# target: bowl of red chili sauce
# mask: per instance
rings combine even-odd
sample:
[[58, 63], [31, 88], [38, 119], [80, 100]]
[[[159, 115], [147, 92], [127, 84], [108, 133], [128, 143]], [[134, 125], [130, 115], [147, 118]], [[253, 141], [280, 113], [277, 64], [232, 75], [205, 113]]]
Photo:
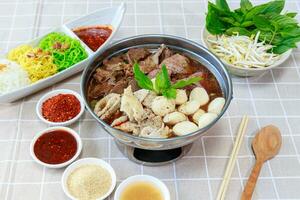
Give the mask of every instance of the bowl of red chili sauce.
[[55, 90], [48, 93], [43, 96], [38, 102], [36, 107], [36, 111], [39, 118], [44, 122], [50, 125], [55, 126], [67, 126], [73, 123], [78, 120], [84, 111], [84, 104], [80, 95], [76, 92], [71, 90], [65, 89], [61, 89], [59, 90]]
[[100, 25], [96, 26], [88, 26], [78, 27], [72, 30], [77, 35], [77, 37], [81, 40], [93, 51], [97, 51], [99, 47], [103, 45], [105, 43], [112, 33], [113, 29], [112, 26], [108, 25]]
[[30, 153], [33, 159], [38, 163], [44, 166], [51, 168], [61, 168], [66, 166], [73, 162], [77, 158], [81, 152], [82, 148], [82, 142], [80, 136], [73, 130], [69, 128], [65, 127], [51, 127], [38, 133], [34, 138], [31, 143], [30, 148]]

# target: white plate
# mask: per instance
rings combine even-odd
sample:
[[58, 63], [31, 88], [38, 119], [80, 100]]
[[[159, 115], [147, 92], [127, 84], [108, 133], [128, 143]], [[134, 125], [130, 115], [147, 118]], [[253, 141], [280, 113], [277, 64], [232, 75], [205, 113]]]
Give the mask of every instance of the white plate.
[[69, 193], [67, 185], [67, 180], [70, 174], [77, 168], [83, 165], [91, 164], [96, 165], [98, 165], [106, 169], [110, 173], [112, 180], [112, 184], [108, 192], [102, 197], [97, 199], [98, 200], [102, 200], [109, 196], [112, 192], [114, 189], [116, 185], [116, 175], [114, 170], [111, 166], [111, 165], [104, 161], [104, 160], [96, 158], [85, 158], [78, 160], [66, 168], [62, 176], [61, 183], [62, 183], [62, 187], [64, 192], [70, 199], [75, 200], [76, 200], [75, 197], [74, 197]]
[[[231, 74], [244, 77], [253, 76], [258, 76], [267, 71], [280, 65], [286, 61], [290, 56], [292, 52], [292, 49], [290, 49], [290, 50], [282, 54], [281, 53], [280, 59], [275, 62], [274, 64], [264, 68], [240, 68], [228, 63], [222, 59], [221, 59]], [[211, 35], [206, 29], [205, 26], [202, 31], [202, 35], [201, 39], [204, 46], [210, 50], [210, 45], [207, 41], [207, 37]]]
[[[81, 41], [82, 46], [84, 47], [88, 54], [88, 57], [84, 60], [54, 75], [41, 80], [35, 83], [17, 90], [1, 95], [0, 96], [0, 103], [7, 103], [15, 101], [38, 91], [56, 83], [69, 77], [83, 70], [88, 63], [90, 58], [96, 53], [106, 47], [106, 46], [111, 40], [114, 36], [119, 27], [124, 15], [125, 11], [125, 4], [121, 3], [119, 6], [108, 8], [98, 10], [92, 13], [82, 17], [76, 19], [65, 24], [58, 28], [54, 29], [49, 32], [62, 32], [73, 38], [80, 39], [73, 33], [72, 29], [76, 27], [86, 26], [101, 25], [112, 25], [113, 29], [111, 36], [107, 40], [96, 52], [93, 52], [85, 43]], [[39, 42], [46, 34], [27, 43], [27, 44], [31, 45], [36, 46]]]

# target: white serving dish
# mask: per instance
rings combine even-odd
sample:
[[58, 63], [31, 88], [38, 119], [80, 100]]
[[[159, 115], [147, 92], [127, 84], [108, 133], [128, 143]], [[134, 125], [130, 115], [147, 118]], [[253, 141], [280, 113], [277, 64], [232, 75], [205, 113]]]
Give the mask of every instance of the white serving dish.
[[[35, 136], [31, 142], [30, 147], [30, 154], [34, 161], [46, 167], [51, 168], [61, 168], [66, 166], [70, 164], [74, 161], [75, 161], [78, 156], [80, 155], [82, 148], [82, 141], [78, 133], [76, 132], [72, 129], [67, 127], [62, 127], [59, 126], [55, 127], [51, 127], [39, 132], [39, 133], [35, 135]], [[34, 145], [38, 138], [42, 135], [46, 133], [55, 130], [62, 130], [66, 131], [72, 135], [73, 135], [77, 142], [77, 150], [75, 155], [69, 160], [63, 163], [59, 164], [50, 164], [43, 162], [37, 158], [34, 152]]]
[[[85, 109], [85, 106], [81, 96], [76, 92], [72, 90], [66, 89], [58, 89], [60, 90], [55, 90], [47, 93], [43, 96], [40, 99], [36, 105], [36, 112], [40, 120], [51, 126], [66, 126], [70, 125], [75, 122], [80, 118], [83, 113]], [[42, 112], [42, 105], [47, 99], [60, 94], [71, 94], [75, 96], [80, 102], [80, 104], [81, 108], [79, 113], [73, 118], [67, 121], [63, 122], [53, 122], [49, 121], [43, 117]]]
[[[54, 29], [48, 32], [62, 32], [69, 36], [80, 40], [82, 45], [85, 49], [88, 55], [86, 59], [72, 66], [67, 69], [47, 78], [41, 80], [33, 84], [11, 92], [6, 94], [0, 95], [0, 103], [7, 103], [15, 101], [38, 91], [52, 85], [73, 75], [81, 71], [86, 67], [88, 63], [90, 58], [96, 53], [104, 48], [111, 40], [114, 36], [120, 25], [126, 8], [124, 3], [122, 3], [118, 6], [107, 8], [101, 9], [94, 12], [85, 16], [77, 18], [74, 20], [62, 25], [61, 27]], [[113, 28], [111, 36], [107, 40], [98, 50], [94, 52], [83, 42], [73, 33], [72, 29], [76, 27], [87, 26], [92, 26], [95, 25], [111, 25]], [[36, 46], [39, 42], [46, 34], [25, 44]]]
[[114, 170], [111, 166], [111, 165], [104, 161], [104, 160], [96, 158], [84, 158], [79, 160], [78, 160], [66, 168], [62, 176], [61, 182], [64, 193], [70, 198], [70, 199], [75, 200], [77, 199], [71, 195], [68, 190], [67, 184], [67, 180], [70, 174], [77, 168], [83, 165], [91, 164], [96, 165], [98, 165], [106, 169], [110, 173], [112, 180], [112, 184], [108, 192], [100, 198], [96, 199], [99, 200], [103, 200], [109, 196], [113, 191], [116, 185], [116, 175]]
[[[281, 55], [279, 60], [277, 60], [274, 64], [264, 68], [240, 68], [228, 63], [225, 61], [221, 59], [221, 60], [226, 66], [230, 73], [237, 76], [245, 77], [254, 76], [258, 76], [267, 71], [280, 65], [286, 61], [290, 56], [292, 52], [292, 49], [289, 50]], [[203, 44], [206, 48], [210, 49], [210, 45], [207, 41], [207, 37], [211, 34], [206, 30], [205, 26], [202, 31], [202, 34], [201, 39]]]
[[114, 200], [120, 200], [121, 196], [122, 193], [127, 186], [133, 183], [140, 182], [148, 182], [155, 185], [156, 186], [160, 189], [164, 200], [170, 200], [170, 193], [166, 185], [160, 180], [152, 176], [146, 175], [137, 175], [129, 177], [123, 181], [122, 182], [117, 188], [114, 195]]

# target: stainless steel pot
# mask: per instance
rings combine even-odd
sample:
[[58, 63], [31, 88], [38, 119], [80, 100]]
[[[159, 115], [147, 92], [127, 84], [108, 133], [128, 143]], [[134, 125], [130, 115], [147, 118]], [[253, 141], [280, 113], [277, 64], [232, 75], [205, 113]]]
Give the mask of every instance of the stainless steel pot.
[[[161, 154], [169, 151], [167, 150], [182, 149], [175, 155], [179, 156], [170, 158], [169, 160], [173, 160], [185, 154], [191, 148], [191, 143], [200, 137], [220, 119], [228, 107], [232, 98], [232, 83], [229, 75], [225, 67], [220, 60], [211, 53], [211, 52], [201, 45], [186, 39], [169, 35], [163, 35], [158, 34], [154, 35], [141, 35], [123, 39], [112, 44], [107, 48], [97, 53], [93, 58], [82, 74], [81, 87], [81, 91], [88, 111], [101, 126], [111, 135], [115, 138], [117, 144], [123, 153], [136, 162], [145, 162], [149, 164], [158, 163], [164, 163], [169, 161], [160, 160], [151, 162], [151, 153], [148, 158], [143, 160], [140, 155], [145, 155], [146, 153], [141, 152], [137, 155], [134, 149], [143, 150], [147, 150], [154, 153], [162, 152]], [[183, 136], [166, 139], [150, 138], [145, 138], [137, 137], [113, 128], [102, 120], [94, 113], [87, 100], [87, 84], [97, 67], [101, 66], [102, 61], [106, 58], [109, 58], [125, 52], [132, 48], [143, 47], [153, 49], [157, 49], [161, 44], [165, 44], [170, 48], [176, 51], [181, 52], [189, 56], [198, 61], [208, 68], [214, 75], [217, 79], [220, 85], [226, 100], [223, 110], [216, 120], [207, 126], [193, 133]]]

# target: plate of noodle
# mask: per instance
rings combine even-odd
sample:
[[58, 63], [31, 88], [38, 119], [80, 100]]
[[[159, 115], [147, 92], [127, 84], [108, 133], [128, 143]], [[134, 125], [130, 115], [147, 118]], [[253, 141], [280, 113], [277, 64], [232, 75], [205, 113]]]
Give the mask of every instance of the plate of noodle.
[[[112, 38], [117, 30], [122, 20], [125, 10], [125, 6], [123, 2], [118, 6], [102, 9], [82, 17], [80, 17], [59, 27], [48, 33], [25, 44], [21, 44], [9, 50], [4, 58], [0, 60], [0, 103], [6, 103], [11, 102], [22, 98], [51, 85], [83, 70], [92, 56], [106, 46]], [[103, 45], [100, 46], [97, 51], [93, 51], [71, 30], [75, 27], [90, 26], [95, 26], [98, 25], [110, 25], [112, 32]]]

